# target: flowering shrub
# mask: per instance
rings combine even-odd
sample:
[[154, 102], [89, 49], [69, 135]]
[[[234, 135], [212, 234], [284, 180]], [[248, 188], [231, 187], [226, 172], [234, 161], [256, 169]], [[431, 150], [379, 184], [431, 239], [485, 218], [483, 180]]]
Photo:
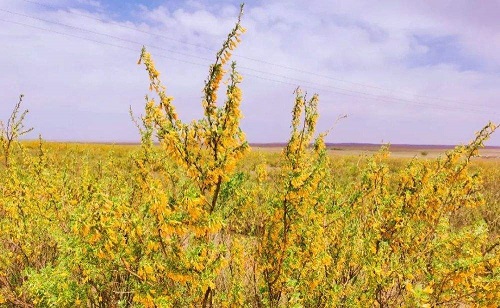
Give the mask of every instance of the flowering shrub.
[[[148, 52], [143, 48], [139, 62], [145, 65], [154, 97], [146, 96], [145, 114], [136, 122], [141, 134], [141, 147], [130, 150], [121, 147], [93, 146], [91, 154], [79, 147], [59, 144], [25, 143], [0, 169], [0, 304], [9, 307], [57, 306], [64, 307], [328, 307], [456, 306], [495, 307], [500, 300], [498, 226], [490, 213], [477, 210], [496, 204], [494, 198], [484, 200], [482, 178], [470, 161], [497, 126], [488, 124], [469, 145], [459, 147], [436, 160], [411, 159], [391, 172], [388, 148], [359, 164], [332, 159], [325, 148], [324, 134], [316, 134], [318, 95], [309, 97], [297, 88], [292, 115], [290, 139], [280, 155], [252, 154], [240, 128], [241, 78], [234, 63], [228, 62], [244, 30], [238, 20], [211, 67], [204, 87], [203, 118], [188, 124], [180, 120]], [[6, 158], [11, 152], [6, 142], [14, 143], [23, 132], [24, 113], [17, 119], [18, 104], [10, 121], [16, 130], [1, 130], [3, 154]], [[219, 89], [228, 72], [225, 103], [217, 104]], [[488, 183], [494, 187], [500, 175], [490, 170]]]

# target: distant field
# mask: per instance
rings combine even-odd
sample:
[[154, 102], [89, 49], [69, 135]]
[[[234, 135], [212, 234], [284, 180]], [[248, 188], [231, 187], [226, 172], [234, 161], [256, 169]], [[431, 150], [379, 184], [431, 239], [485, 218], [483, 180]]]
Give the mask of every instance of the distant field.
[[[456, 146], [448, 145], [422, 145], [400, 144], [389, 145], [389, 150], [393, 158], [407, 158], [420, 157], [435, 158], [449, 150], [451, 150]], [[379, 144], [349, 143], [326, 143], [329, 153], [335, 156], [347, 156], [370, 155], [380, 150], [383, 145]], [[115, 143], [109, 142], [49, 142], [47, 143], [71, 147], [71, 145], [84, 147], [89, 146], [109, 146], [110, 148], [122, 147], [132, 149], [139, 146], [139, 143], [127, 142], [119, 142]], [[286, 143], [249, 143], [253, 151], [274, 152], [280, 152], [285, 147]], [[487, 160], [500, 160], [500, 146], [487, 146], [479, 150], [480, 156], [474, 159]], [[27, 144], [36, 144], [37, 141], [26, 141]]]
[[[449, 150], [453, 149], [455, 146], [445, 145], [408, 145], [396, 144], [394, 145], [390, 145], [391, 156], [404, 158], [423, 157], [435, 158]], [[343, 156], [362, 155], [372, 154], [378, 151], [383, 146], [380, 144], [360, 144], [349, 143], [345, 144], [327, 144], [330, 154]], [[488, 146], [480, 150], [480, 155], [479, 159], [489, 159], [500, 160], [500, 147], [492, 146]], [[276, 143], [262, 144], [252, 144], [252, 148], [255, 150], [271, 151], [272, 152], [281, 150], [285, 144]]]

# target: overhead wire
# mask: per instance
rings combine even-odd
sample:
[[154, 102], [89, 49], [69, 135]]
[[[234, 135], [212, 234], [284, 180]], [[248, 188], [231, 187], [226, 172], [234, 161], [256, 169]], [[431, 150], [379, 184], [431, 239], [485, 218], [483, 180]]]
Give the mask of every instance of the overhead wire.
[[[11, 14], [28, 18], [32, 19], [65, 27], [77, 30], [86, 32], [97, 35], [103, 36], [114, 39], [133, 44], [141, 46], [144, 46], [145, 44], [133, 40], [127, 39], [113, 35], [108, 34], [83, 28], [59, 22], [33, 16], [0, 8], [0, 11]], [[177, 54], [184, 56], [196, 58], [204, 60], [211, 61], [211, 59], [193, 55], [186, 53], [159, 46], [151, 45], [148, 44], [148, 47]]]
[[[105, 45], [119, 48], [131, 51], [138, 52], [138, 50], [133, 48], [128, 47], [111, 43], [99, 41], [81, 36], [71, 34], [57, 31], [40, 27], [19, 22], [0, 18], [0, 21], [6, 22], [31, 28], [49, 32], [64, 36], [81, 39], [81, 40], [85, 40], [91, 42]], [[172, 60], [185, 63], [190, 64], [201, 66], [205, 66], [205, 65], [181, 59], [169, 57], [162, 57]], [[161, 55], [155, 55], [161, 57]]]
[[[398, 93], [412, 96], [416, 98], [422, 98], [471, 106], [486, 108], [489, 108], [487, 106], [472, 104], [461, 101], [445, 98], [424, 95], [420, 95], [403, 91], [369, 84], [365, 83], [355, 82], [318, 73], [277, 63], [245, 56], [238, 54], [234, 54], [235, 57], [261, 63], [297, 72], [331, 80], [348, 84], [375, 89], [392, 93]], [[130, 30], [162, 38], [174, 42], [208, 50], [217, 51], [216, 49], [172, 38], [163, 34], [146, 31], [138, 28], [125, 25], [122, 23], [98, 17], [69, 10], [64, 10], [68, 13], [102, 22], [111, 24]], [[56, 10], [60, 9], [58, 7], [37, 1], [29, 0], [23, 0], [21, 1]]]
[[[463, 108], [456, 106], [445, 106], [420, 102], [390, 97], [386, 97], [332, 86], [314, 83], [277, 74], [239, 66], [243, 70], [247, 70], [295, 81], [301, 82], [301, 84], [308, 84], [309, 88], [341, 95], [369, 99], [375, 99], [382, 102], [397, 103], [402, 102], [419, 106], [425, 106], [445, 110], [453, 111], [460, 110], [479, 113], [484, 113], [487, 111], [468, 108]], [[7, 22], [40, 30], [46, 31], [65, 36], [84, 40], [100, 44], [111, 46], [136, 52], [137, 50], [126, 46], [100, 41], [77, 35], [57, 31], [27, 24], [0, 18], [1, 21]], [[2, 11], [17, 15], [63, 26], [87, 32], [94, 34], [101, 35], [126, 42], [142, 45], [142, 43], [98, 32], [47, 20], [23, 14], [10, 11], [4, 9], [0, 9]], [[246, 73], [245, 75], [250, 77], [296, 86], [298, 84], [289, 82]], [[155, 56], [189, 64], [206, 67], [207, 65], [181, 59], [159, 55]], [[177, 52], [177, 54], [186, 55], [196, 58], [209, 61], [209, 59], [183, 53]], [[157, 49], [170, 51], [171, 50], [156, 46], [148, 46]], [[492, 114], [490, 111], [488, 114]]]

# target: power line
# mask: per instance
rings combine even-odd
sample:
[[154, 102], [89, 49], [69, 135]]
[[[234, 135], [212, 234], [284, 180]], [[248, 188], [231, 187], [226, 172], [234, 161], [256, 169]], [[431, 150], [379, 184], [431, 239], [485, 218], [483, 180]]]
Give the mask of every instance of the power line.
[[[472, 112], [480, 114], [496, 115], [500, 115], [499, 113], [490, 112], [486, 113], [486, 111], [474, 109], [464, 108], [453, 106], [446, 106], [438, 105], [427, 103], [411, 101], [405, 101], [397, 100], [393, 98], [381, 97], [378, 98], [364, 97], [352, 94], [313, 87], [308, 87], [308, 88], [326, 92], [328, 92], [346, 96], [354, 97], [363, 99], [374, 100], [387, 103], [398, 104], [399, 101], [407, 104], [405, 105], [412, 105], [426, 107], [430, 107], [436, 109], [451, 111], [463, 111]], [[297, 87], [297, 84], [280, 80], [273, 79], [247, 73], [244, 75], [264, 80], [290, 85]]]
[[[324, 91], [355, 97], [370, 98], [381, 101], [397, 103], [398, 102], [402, 102], [415, 105], [435, 107], [443, 108], [454, 107], [454, 108], [466, 111], [482, 112], [486, 112], [486, 110], [476, 109], [472, 109], [459, 106], [445, 106], [427, 103], [394, 97], [390, 97], [383, 95], [377, 95], [377, 94], [361, 92], [342, 88], [329, 85], [324, 85], [310, 82], [299, 79], [292, 78], [281, 75], [268, 72], [264, 72], [266, 74], [284, 78], [294, 81], [297, 81], [301, 83], [301, 85], [310, 85], [309, 88]], [[262, 71], [252, 69], [240, 66], [239, 68], [262, 73]], [[325, 87], [323, 88], [319, 88], [316, 86]], [[287, 83], [292, 85], [294, 83]], [[337, 92], [339, 91], [345, 91], [343, 92]]]
[[[0, 18], [0, 21], [2, 21], [18, 25], [53, 33], [60, 35], [84, 40], [100, 44], [137, 52], [137, 50], [129, 47], [124, 46], [100, 41], [80, 36], [57, 31], [27, 24]], [[459, 108], [459, 107], [444, 106], [411, 101], [407, 101], [407, 103], [420, 106], [425, 106], [444, 110], [455, 111], [460, 110], [479, 113], [485, 113], [485, 111], [479, 110]], [[310, 88], [318, 90], [342, 95], [368, 99], [374, 99], [369, 97], [362, 97], [358, 95], [325, 89], [324, 88], [310, 87]], [[284, 81], [246, 73], [245, 75], [251, 77], [264, 80], [296, 86], [294, 83]], [[206, 64], [197, 63], [176, 58], [168, 57], [161, 55], [153, 55], [156, 57], [162, 58], [199, 66], [206, 67]], [[375, 100], [388, 103], [397, 103], [401, 101], [390, 98], [379, 97]], [[487, 113], [491, 115], [496, 113]]]
[[[70, 25], [33, 16], [0, 8], [0, 10], [7, 13], [24, 17], [40, 21], [57, 25], [77, 30], [86, 32], [97, 35], [103, 36], [114, 39], [129, 43], [135, 44], [140, 46], [144, 46], [145, 44], [139, 42], [108, 34], [91, 30]], [[189, 54], [158, 46], [148, 45], [148, 47], [165, 51], [177, 54], [184, 56], [196, 58], [204, 60], [211, 61], [211, 59], [201, 57]]]
[[[79, 39], [84, 40], [91, 42], [105, 45], [120, 48], [126, 50], [133, 51], [138, 54], [139, 50], [132, 48], [124, 46], [111, 43], [104, 42], [80, 36], [62, 32], [57, 31], [27, 24], [0, 18], [0, 21], [19, 25], [31, 28], [40, 30], [54, 33], [60, 35]], [[155, 56], [165, 58], [176, 61], [205, 67], [206, 65], [180, 59], [176, 58], [161, 56], [160, 54]]]
[[[118, 40], [129, 43], [135, 44], [140, 46], [144, 46], [146, 44], [128, 39], [125, 39], [120, 37], [99, 32], [78, 27], [62, 23], [28, 15], [17, 12], [15, 12], [0, 8], [0, 11], [40, 21], [57, 25], [81, 31], [87, 32], [92, 34], [99, 35]], [[258, 73], [266, 74], [271, 75], [278, 77], [309, 84], [315, 86], [325, 87], [343, 91], [365, 95], [371, 95], [367, 93], [340, 88], [328, 85], [319, 84], [274, 73], [259, 70], [243, 66], [239, 66], [240, 68]], [[161, 50], [178, 54], [185, 56], [196, 58], [203, 60], [210, 61], [210, 59], [198, 56], [176, 51], [158, 46], [152, 45], [146, 45], [149, 47], [155, 49]]]
[[[216, 51], [218, 50], [201, 45], [187, 42], [175, 39], [158, 33], [154, 33], [143, 30], [133, 27], [128, 26], [121, 23], [110, 20], [108, 20], [90, 15], [67, 10], [69, 11], [65, 11], [74, 15], [79, 16], [98, 21], [115, 25], [125, 29], [127, 29], [146, 34], [163, 38], [167, 40], [173, 41], [179, 43], [212, 51]], [[36, 1], [26, 0], [22, 0], [22, 1], [52, 9], [56, 10], [60, 9], [58, 7], [42, 3]]]
[[[331, 92], [339, 94], [346, 95], [344, 92], [371, 97], [372, 97], [378, 100], [384, 99], [384, 101], [392, 101], [403, 102], [425, 106], [438, 106], [433, 104], [428, 104], [403, 98], [394, 97], [390, 97], [347, 89], [330, 85], [320, 84], [304, 80], [264, 71], [259, 70], [243, 66], [239, 66], [241, 69], [263, 74], [270, 75], [277, 77], [299, 82], [302, 84], [307, 84], [315, 87], [319, 86], [321, 91], [325, 91], [325, 88], [336, 90]], [[32, 16], [0, 8], [0, 11], [44, 22], [58, 25], [73, 29], [107, 37], [125, 42], [143, 46], [144, 44], [139, 42], [124, 38], [99, 32], [78, 27], [58, 22]], [[156, 49], [203, 60], [210, 61], [210, 59], [173, 50], [153, 45], [149, 45], [149, 47]], [[471, 111], [470, 109], [466, 109], [461, 108], [461, 109]], [[457, 105], [456, 109], [460, 109]], [[337, 92], [339, 91], [345, 91], [343, 92]]]
[[[348, 84], [370, 88], [393, 93], [398, 93], [412, 96], [418, 98], [422, 98], [443, 101], [458, 104], [478, 107], [483, 108], [489, 108], [489, 107], [481, 105], [467, 103], [465, 102], [444, 98], [422, 95], [417, 95], [408, 92], [362, 83], [350, 81], [344, 79], [332, 77], [327, 75], [317, 73], [281, 64], [245, 56], [234, 54], [234, 56], [240, 58], [273, 66], [301, 73], [323, 78]], [[105, 19], [90, 15], [67, 10], [68, 13], [99, 21], [103, 23], [108, 23], [130, 30], [162, 38], [171, 41], [195, 47], [213, 51], [218, 51], [218, 50], [201, 45], [187, 42], [163, 35], [164, 34], [155, 33], [128, 26], [121, 23]], [[22, 1], [44, 7], [56, 10], [61, 8], [32, 0], [22, 0]]]

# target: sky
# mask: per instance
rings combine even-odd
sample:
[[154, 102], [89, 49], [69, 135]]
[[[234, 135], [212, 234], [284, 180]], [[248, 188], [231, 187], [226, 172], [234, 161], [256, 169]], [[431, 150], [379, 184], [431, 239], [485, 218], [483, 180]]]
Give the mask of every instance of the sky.
[[[489, 121], [500, 123], [500, 1], [412, 1], [340, 1], [312, 0], [270, 1], [246, 1], [242, 23], [247, 30], [233, 58], [243, 78], [242, 128], [250, 142], [286, 142], [288, 137], [295, 90], [299, 86], [311, 96], [317, 92], [320, 98], [318, 132], [333, 128], [325, 141], [337, 143], [456, 144], [466, 143]], [[151, 52], [169, 94], [175, 97], [174, 103], [181, 118], [187, 122], [202, 117], [201, 97], [204, 81], [217, 51], [236, 21], [240, 2], [229, 0], [191, 0], [185, 1], [163, 0], [0, 0], [0, 119], [6, 120], [21, 93], [25, 95], [23, 106], [29, 110], [25, 125], [36, 128], [27, 138], [36, 138], [40, 133], [45, 140], [64, 141], [136, 142], [141, 140], [129, 114], [130, 107], [137, 116], [142, 114], [149, 89], [147, 71], [137, 63], [143, 44]], [[500, 129], [486, 144], [500, 147]], [[337, 121], [344, 114], [347, 118]]]

